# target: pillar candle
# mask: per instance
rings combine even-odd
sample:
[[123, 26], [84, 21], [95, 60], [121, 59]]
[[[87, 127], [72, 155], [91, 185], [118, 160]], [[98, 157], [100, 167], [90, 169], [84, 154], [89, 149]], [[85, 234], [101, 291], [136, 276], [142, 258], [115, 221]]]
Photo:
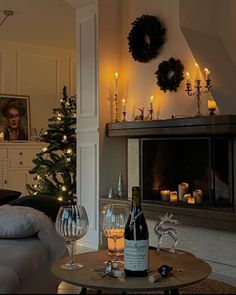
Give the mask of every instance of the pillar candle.
[[179, 184], [178, 187], [178, 195], [179, 201], [181, 201], [182, 203], [183, 199], [184, 194], [188, 193], [189, 184], [184, 182], [183, 182]]
[[177, 191], [171, 191], [170, 194], [170, 202], [178, 202], [178, 200]]
[[161, 200], [164, 201], [169, 201], [170, 199], [170, 190], [161, 190], [160, 194], [161, 192]]
[[192, 197], [191, 196], [191, 194], [184, 194], [183, 198], [183, 202], [186, 203], [188, 203], [188, 198]]
[[0, 132], [0, 141], [4, 140], [4, 132]]
[[195, 204], [195, 198], [193, 195], [192, 197], [190, 193], [190, 197], [189, 195], [188, 198], [187, 203], [190, 204]]
[[193, 197], [194, 197], [197, 204], [203, 203], [202, 202], [202, 200], [203, 194], [201, 189], [197, 189], [193, 191]]
[[213, 100], [208, 100], [208, 110], [215, 110], [216, 108], [216, 102]]

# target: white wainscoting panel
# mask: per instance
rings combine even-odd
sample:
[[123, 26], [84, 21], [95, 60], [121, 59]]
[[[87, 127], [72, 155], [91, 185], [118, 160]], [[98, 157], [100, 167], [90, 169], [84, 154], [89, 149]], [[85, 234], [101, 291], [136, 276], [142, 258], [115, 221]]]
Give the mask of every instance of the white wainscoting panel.
[[[21, 93], [30, 96], [31, 124], [32, 128], [37, 127], [37, 122], [41, 121], [41, 128], [47, 129], [48, 125], [48, 118], [52, 116], [52, 110], [57, 104], [57, 98], [61, 95], [59, 89], [59, 59], [55, 57], [40, 55], [27, 54], [19, 52], [17, 56], [17, 93]], [[45, 110], [45, 105], [48, 107]]]
[[99, 134], [98, 105], [98, 92], [97, 49], [97, 14], [98, 12], [97, 3], [79, 9], [76, 14], [77, 34], [77, 112], [78, 114], [77, 127], [77, 192], [78, 202], [85, 206], [89, 215], [90, 226], [88, 232], [82, 241], [85, 246], [89, 248], [97, 249], [99, 244], [99, 226], [98, 222], [99, 218]]
[[[77, 181], [77, 197], [78, 203], [83, 205], [86, 209], [89, 219], [89, 230], [87, 234], [83, 240], [84, 246], [91, 248], [97, 248], [98, 242], [98, 230], [99, 232], [98, 217], [99, 207], [98, 200], [98, 171], [97, 167], [98, 163], [98, 155], [99, 155], [97, 142], [90, 141], [86, 142], [86, 140], [80, 140], [77, 145], [77, 166], [78, 170]], [[98, 137], [95, 133], [95, 138]], [[83, 138], [83, 136], [80, 137]]]
[[78, 107], [79, 109], [80, 119], [87, 118], [92, 118], [97, 117], [98, 112], [97, 105], [97, 39], [96, 28], [97, 24], [96, 7], [95, 5], [91, 5], [78, 11], [77, 16], [78, 21], [77, 24], [78, 46], [78, 70], [77, 75], [79, 88], [78, 91], [78, 95], [81, 99]]
[[69, 90], [69, 95], [76, 95], [76, 60], [71, 58], [70, 57], [69, 64], [69, 68], [70, 66], [69, 73], [69, 79], [70, 83]]
[[4, 64], [4, 51], [0, 50], [0, 93], [4, 93], [4, 67], [5, 69]]

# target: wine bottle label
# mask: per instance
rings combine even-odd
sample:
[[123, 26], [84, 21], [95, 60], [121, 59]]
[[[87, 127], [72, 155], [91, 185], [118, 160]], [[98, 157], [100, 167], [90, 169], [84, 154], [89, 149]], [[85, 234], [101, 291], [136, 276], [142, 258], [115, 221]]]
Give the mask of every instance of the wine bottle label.
[[125, 239], [124, 256], [124, 268], [128, 270], [135, 271], [144, 271], [148, 269], [148, 263], [149, 265], [148, 257], [149, 241], [147, 240], [129, 240]]

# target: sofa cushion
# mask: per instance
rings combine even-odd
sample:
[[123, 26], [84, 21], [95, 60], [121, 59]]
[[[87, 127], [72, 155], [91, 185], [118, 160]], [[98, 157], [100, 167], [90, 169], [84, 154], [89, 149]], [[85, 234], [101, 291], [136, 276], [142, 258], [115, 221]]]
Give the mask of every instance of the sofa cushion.
[[11, 205], [24, 206], [31, 207], [40, 211], [41, 211], [51, 218], [51, 220], [55, 222], [58, 211], [61, 205], [62, 206], [68, 204], [67, 202], [57, 200], [55, 197], [43, 195], [37, 195], [33, 196], [29, 195], [30, 196], [23, 196], [9, 203]]
[[0, 205], [3, 205], [8, 203], [13, 200], [18, 198], [21, 194], [21, 192], [13, 190], [5, 189], [0, 189]]

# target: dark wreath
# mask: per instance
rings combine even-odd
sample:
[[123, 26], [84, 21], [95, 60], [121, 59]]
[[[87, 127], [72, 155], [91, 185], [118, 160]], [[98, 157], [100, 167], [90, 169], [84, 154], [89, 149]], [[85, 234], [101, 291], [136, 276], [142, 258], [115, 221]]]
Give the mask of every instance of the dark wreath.
[[167, 90], [176, 92], [181, 82], [184, 78], [183, 74], [184, 68], [184, 67], [178, 58], [177, 60], [172, 57], [167, 61], [163, 61], [163, 62], [159, 64], [158, 69], [155, 73], [157, 78], [157, 85], [159, 85], [160, 89], [166, 92]]
[[163, 44], [165, 40], [166, 30], [157, 18], [158, 17], [147, 15], [143, 15], [135, 20], [132, 24], [132, 28], [127, 38], [128, 40], [129, 50], [134, 60], [144, 63], [146, 63], [157, 56], [159, 52], [159, 50]]

